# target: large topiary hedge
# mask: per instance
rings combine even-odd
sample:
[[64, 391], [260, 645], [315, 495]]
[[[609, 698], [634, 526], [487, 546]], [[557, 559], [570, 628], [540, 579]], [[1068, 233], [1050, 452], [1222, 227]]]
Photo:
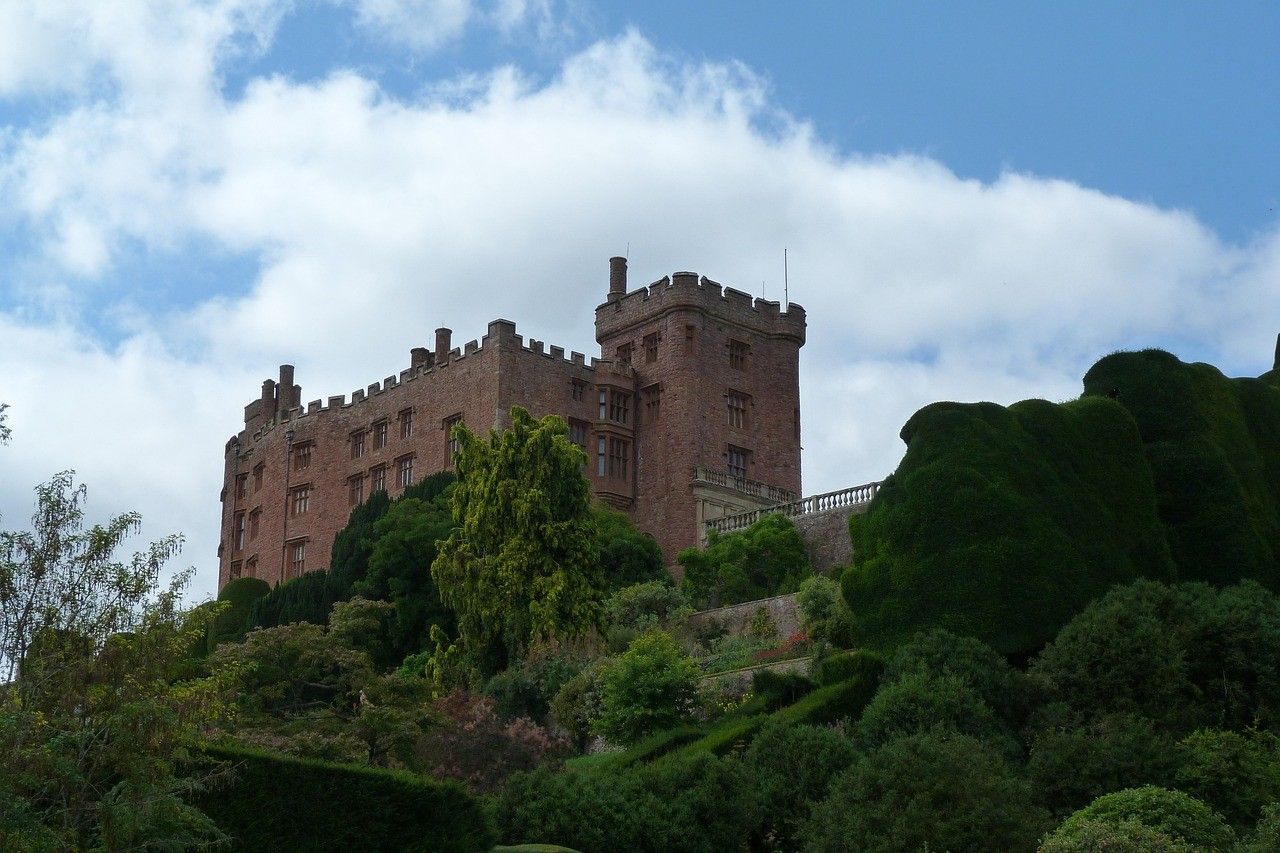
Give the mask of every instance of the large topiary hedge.
[[893, 649], [918, 629], [939, 628], [981, 639], [1005, 654], [1026, 655], [1044, 644], [1073, 614], [1113, 585], [1139, 579], [1208, 581], [1222, 586], [1248, 577], [1280, 589], [1280, 392], [1274, 372], [1261, 379], [1228, 379], [1207, 364], [1184, 364], [1166, 352], [1152, 350], [1107, 356], [1087, 372], [1082, 398], [1061, 405], [1033, 399], [1012, 405], [937, 403], [918, 411], [901, 431], [908, 451], [865, 515], [851, 519], [855, 562], [842, 578], [843, 592], [853, 612], [857, 645]]
[[237, 642], [243, 638], [249, 625], [250, 613], [254, 603], [270, 593], [272, 588], [266, 581], [256, 578], [238, 578], [227, 583], [218, 595], [218, 601], [227, 603], [227, 607], [210, 623], [207, 635], [207, 649], [211, 652], [222, 642]]
[[232, 850], [294, 850], [327, 851], [374, 850], [466, 852], [489, 850], [496, 838], [480, 804], [457, 783], [437, 781], [407, 773], [304, 759], [240, 747], [216, 746], [204, 749], [206, 756], [231, 763], [234, 773], [232, 780], [202, 793], [195, 803], [234, 839]]

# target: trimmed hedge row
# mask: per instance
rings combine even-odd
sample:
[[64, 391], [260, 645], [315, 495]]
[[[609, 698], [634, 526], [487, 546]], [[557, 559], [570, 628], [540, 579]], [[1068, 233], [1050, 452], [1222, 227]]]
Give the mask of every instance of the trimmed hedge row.
[[374, 850], [421, 851], [489, 851], [496, 837], [481, 806], [460, 784], [433, 780], [408, 773], [305, 759], [235, 746], [217, 745], [201, 749], [203, 756], [233, 764], [234, 774], [230, 781], [202, 793], [194, 803], [234, 839], [232, 850], [299, 850], [322, 851]]
[[704, 733], [702, 729], [692, 726], [681, 726], [652, 734], [625, 751], [602, 753], [574, 758], [566, 762], [566, 767], [574, 770], [613, 771], [628, 767], [639, 762], [652, 760], [702, 737]]

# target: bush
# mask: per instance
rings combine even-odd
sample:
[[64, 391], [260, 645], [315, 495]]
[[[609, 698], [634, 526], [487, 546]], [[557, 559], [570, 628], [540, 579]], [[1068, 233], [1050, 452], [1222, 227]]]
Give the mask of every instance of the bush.
[[863, 756], [831, 783], [828, 796], [816, 806], [801, 830], [808, 851], [894, 851], [927, 849], [953, 851], [1032, 850], [1049, 817], [1035, 801], [1029, 785], [1017, 776], [997, 751], [974, 738], [952, 732], [930, 732], [899, 738]]
[[296, 758], [225, 745], [205, 748], [204, 755], [233, 764], [235, 774], [228, 783], [197, 796], [197, 805], [235, 839], [234, 850], [327, 850], [487, 851], [496, 839], [480, 804], [458, 785], [406, 773]]
[[796, 591], [803, 580], [811, 574], [806, 548], [791, 519], [780, 515], [770, 515], [759, 520], [743, 531], [724, 535], [711, 532], [705, 549], [687, 549], [676, 556], [684, 571], [683, 589], [695, 607], [704, 609], [755, 600]]
[[1069, 837], [1055, 833], [1047, 837], [1037, 853], [1132, 853], [1200, 853], [1200, 848], [1196, 848], [1134, 820], [1126, 820], [1114, 823], [1092, 820], [1079, 822]]
[[238, 578], [227, 583], [218, 595], [218, 601], [227, 602], [227, 606], [209, 626], [208, 637], [208, 651], [212, 652], [222, 642], [237, 642], [242, 640], [249, 627], [250, 611], [255, 602], [271, 592], [271, 587], [266, 581], [256, 578]]
[[579, 750], [583, 749], [593, 733], [597, 721], [602, 713], [603, 679], [605, 674], [616, 662], [611, 658], [601, 658], [588, 665], [560, 688], [551, 704], [551, 717], [561, 727], [570, 734]]
[[660, 549], [653, 537], [636, 530], [629, 517], [624, 514], [596, 504], [592, 509], [596, 543], [599, 550], [599, 564], [607, 589], [616, 591], [632, 585], [656, 582], [669, 583]]
[[1264, 806], [1280, 799], [1280, 764], [1277, 760], [1277, 739], [1271, 734], [1254, 732], [1244, 735], [1233, 732], [1210, 730], [1200, 730], [1188, 736], [1179, 744], [1180, 764], [1172, 786], [1204, 802], [1213, 808], [1238, 830], [1250, 828], [1257, 822]]
[[618, 743], [632, 744], [645, 736], [661, 729], [674, 727], [691, 719], [697, 692], [698, 671], [692, 660], [667, 633], [655, 630], [642, 636], [602, 675], [601, 712], [596, 724], [596, 731]]
[[904, 736], [922, 733], [937, 729], [947, 729], [1000, 745], [1012, 757], [1017, 755], [1018, 747], [990, 708], [967, 683], [954, 676], [934, 677], [921, 673], [904, 676], [880, 687], [863, 713], [857, 727], [859, 739], [867, 748], [874, 748]]
[[798, 843], [797, 832], [811, 806], [824, 798], [832, 778], [852, 765], [857, 757], [857, 749], [844, 734], [832, 728], [805, 725], [787, 726], [770, 723], [763, 727], [743, 756], [755, 776], [759, 818], [755, 833], [755, 848], [793, 850]]
[[852, 644], [853, 630], [852, 615], [842, 596], [839, 583], [831, 578], [821, 575], [815, 575], [803, 580], [796, 594], [796, 603], [802, 617], [805, 632], [815, 641], [824, 641], [840, 648], [847, 648]]
[[1234, 833], [1222, 818], [1207, 805], [1184, 793], [1153, 786], [1145, 786], [1140, 788], [1128, 789], [1105, 795], [1070, 816], [1045, 840], [1060, 844], [1078, 839], [1086, 825], [1100, 823], [1118, 827], [1134, 821], [1177, 842], [1183, 842], [1195, 850], [1214, 851], [1230, 851], [1235, 841]]
[[882, 680], [890, 683], [910, 674], [924, 674], [937, 677], [954, 676], [966, 683], [983, 701], [1003, 719], [1015, 726], [1023, 717], [1025, 688], [1019, 675], [1002, 656], [989, 646], [972, 637], [962, 637], [942, 629], [934, 630], [918, 633], [892, 655], [887, 662]]
[[790, 725], [805, 724], [826, 724], [848, 719], [858, 719], [877, 691], [878, 683], [873, 677], [865, 676], [838, 683], [815, 690], [796, 702], [774, 713], [773, 719], [780, 724]]
[[668, 628], [681, 626], [693, 611], [683, 593], [666, 580], [641, 583], [619, 589], [605, 601], [603, 612], [604, 620], [607, 626], [629, 629], [639, 634], [656, 627]]
[[764, 698], [766, 708], [770, 710], [793, 703], [814, 690], [816, 686], [814, 682], [800, 674], [792, 672], [780, 673], [765, 669], [755, 671], [752, 680], [752, 692], [756, 695]]
[[883, 658], [875, 653], [864, 650], [853, 651], [833, 654], [820, 660], [816, 669], [817, 680], [820, 685], [827, 686], [852, 679], [868, 679], [873, 682], [881, 681], [885, 663]]

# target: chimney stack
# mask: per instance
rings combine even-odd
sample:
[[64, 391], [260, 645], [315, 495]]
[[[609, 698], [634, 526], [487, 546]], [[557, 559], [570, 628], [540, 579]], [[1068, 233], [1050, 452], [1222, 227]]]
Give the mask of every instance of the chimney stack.
[[282, 414], [297, 406], [297, 402], [293, 399], [294, 383], [294, 366], [289, 364], [279, 365], [279, 377], [277, 385], [277, 411]]
[[451, 329], [442, 327], [435, 330], [435, 364], [442, 364], [448, 360], [451, 347]]
[[411, 369], [416, 370], [422, 366], [431, 367], [432, 353], [424, 347], [415, 347], [410, 350], [411, 358]]
[[625, 295], [627, 291], [627, 259], [623, 257], [611, 257], [610, 262], [610, 268], [608, 300], [613, 301]]

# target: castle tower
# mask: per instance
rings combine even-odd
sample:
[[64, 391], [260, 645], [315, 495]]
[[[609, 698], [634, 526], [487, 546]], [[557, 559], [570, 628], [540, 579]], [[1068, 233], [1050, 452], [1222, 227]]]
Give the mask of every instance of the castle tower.
[[[699, 544], [705, 520], [797, 499], [801, 488], [798, 358], [805, 339], [805, 313], [802, 307], [758, 299], [690, 272], [681, 272], [628, 293], [626, 259], [612, 258], [607, 301], [596, 308], [596, 337], [611, 374], [596, 373], [601, 405], [597, 422], [596, 494], [629, 511], [640, 530], [654, 535], [663, 546], [665, 559], [670, 566], [679, 550]], [[628, 481], [618, 477], [614, 454], [625, 440], [632, 458]], [[629, 405], [615, 406], [614, 396], [631, 393]]]

